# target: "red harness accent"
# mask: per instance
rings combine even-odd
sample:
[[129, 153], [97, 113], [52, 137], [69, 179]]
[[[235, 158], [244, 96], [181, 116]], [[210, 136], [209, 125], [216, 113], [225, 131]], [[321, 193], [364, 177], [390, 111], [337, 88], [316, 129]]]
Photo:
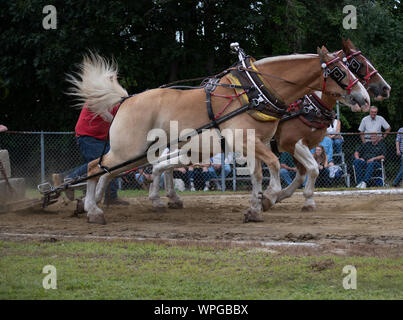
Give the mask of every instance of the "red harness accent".
[[[349, 84], [345, 89], [349, 95], [351, 93], [351, 89], [358, 81], [358, 79], [352, 80], [350, 71], [346, 67], [349, 80]], [[332, 64], [339, 61], [341, 57], [337, 57], [327, 62], [325, 62], [326, 66], [327, 67]], [[323, 86], [322, 88], [322, 92], [325, 92], [327, 76], [324, 76]], [[343, 65], [344, 67], [344, 64]]]
[[347, 61], [349, 60], [353, 57], [359, 55], [364, 59], [366, 66], [366, 74], [364, 77], [365, 82], [367, 85], [371, 77], [372, 76], [377, 73], [379, 72], [375, 69], [371, 72], [369, 72], [369, 65], [368, 61], [361, 53], [361, 51], [357, 51], [353, 53], [346, 57]]
[[222, 110], [215, 115], [214, 119], [217, 120], [227, 108], [232, 102], [235, 99], [233, 98], [238, 98], [240, 101], [239, 97], [247, 92], [245, 90], [243, 91], [234, 95], [225, 95], [217, 94], [213, 92], [211, 92], [211, 95], [214, 96], [228, 99], [228, 101], [226, 105], [224, 106]]

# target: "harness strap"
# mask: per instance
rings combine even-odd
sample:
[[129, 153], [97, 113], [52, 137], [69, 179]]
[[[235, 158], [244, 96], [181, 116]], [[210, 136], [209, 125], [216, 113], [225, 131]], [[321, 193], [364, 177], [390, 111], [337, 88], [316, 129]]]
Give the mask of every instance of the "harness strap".
[[206, 101], [207, 111], [209, 118], [216, 129], [220, 137], [220, 141], [221, 149], [222, 152], [225, 152], [225, 146], [226, 144], [225, 139], [221, 134], [220, 128], [218, 122], [217, 124], [216, 118], [212, 109], [211, 98], [211, 93], [215, 88], [215, 86], [208, 86], [208, 85], [204, 87], [204, 88], [206, 95]]
[[328, 108], [317, 95], [313, 93], [314, 94], [309, 95], [305, 95], [304, 97], [289, 105], [289, 107], [287, 110], [287, 114], [279, 121], [282, 122], [298, 117], [299, 117], [302, 122], [311, 127], [320, 128], [328, 127], [332, 122], [335, 117], [334, 111], [328, 109]]

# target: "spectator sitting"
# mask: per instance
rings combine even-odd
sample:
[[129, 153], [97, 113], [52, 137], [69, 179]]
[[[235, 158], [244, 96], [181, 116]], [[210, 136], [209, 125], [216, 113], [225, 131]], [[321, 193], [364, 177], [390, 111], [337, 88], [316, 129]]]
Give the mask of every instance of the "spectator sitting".
[[209, 184], [210, 180], [209, 176], [208, 167], [210, 167], [210, 163], [206, 164], [199, 163], [192, 165], [188, 166], [188, 170], [187, 172], [189, 180], [190, 187], [190, 191], [196, 191], [194, 182], [195, 170], [196, 169], [201, 169], [202, 171], [202, 178], [204, 187], [204, 191], [209, 191]]
[[295, 178], [296, 172], [297, 170], [293, 161], [291, 154], [287, 152], [282, 152], [280, 155], [280, 177], [287, 185], [287, 186], [291, 184], [293, 179]]
[[187, 173], [187, 169], [183, 167], [178, 167], [180, 168], [174, 168], [173, 175], [174, 179], [181, 179], [184, 183], [185, 187], [187, 185], [189, 185], [189, 189], [190, 187], [189, 178]]
[[[215, 155], [210, 159], [211, 165], [208, 169], [209, 175], [209, 180], [212, 179], [216, 179], [215, 182], [217, 190], [222, 190], [221, 184], [220, 184], [218, 175], [217, 174], [217, 170], [221, 170], [222, 164], [222, 159], [223, 153], [219, 153]], [[228, 155], [224, 160], [224, 172], [225, 178], [229, 175], [231, 171], [231, 167], [230, 163], [232, 162], [232, 153], [228, 153]]]
[[329, 180], [329, 165], [328, 160], [325, 149], [322, 145], [320, 145], [315, 148], [315, 152], [313, 156], [318, 165], [319, 171], [319, 175], [316, 181], [316, 186], [319, 186], [324, 187], [328, 185], [329, 185], [330, 181]]
[[[377, 115], [378, 108], [372, 105], [370, 108], [369, 115], [362, 119], [358, 130], [365, 133], [374, 133], [378, 132], [381, 133], [382, 127], [385, 131], [383, 138], [386, 138], [387, 134], [391, 131], [391, 127], [383, 117]], [[369, 135], [360, 135], [363, 144], [371, 141], [371, 136]], [[379, 137], [382, 138], [382, 134], [379, 135]]]
[[332, 139], [332, 145], [334, 153], [335, 154], [340, 154], [342, 151], [343, 136], [339, 135], [341, 128], [341, 124], [340, 120], [336, 119], [335, 118], [332, 124], [332, 126], [327, 127], [327, 134], [330, 139]]
[[[333, 160], [333, 140], [327, 136], [325, 136], [321, 142], [318, 144], [323, 147], [327, 158], [328, 164], [328, 166], [332, 166], [334, 165]], [[316, 148], [312, 148], [314, 149], [311, 149], [311, 153], [314, 154], [316, 153]]]
[[[139, 169], [135, 176], [136, 179], [140, 185], [144, 190], [148, 190], [149, 188], [149, 186], [152, 182], [152, 169], [151, 167], [147, 167], [144, 169]], [[162, 189], [164, 185], [164, 173], [161, 174], [160, 183], [160, 188]]]
[[399, 133], [397, 134], [396, 141], [396, 153], [401, 159], [401, 163], [399, 172], [394, 180], [392, 184], [394, 187], [398, 187], [403, 177], [403, 127], [401, 127], [398, 131]]
[[363, 144], [359, 146], [356, 150], [354, 154], [354, 158], [353, 165], [355, 169], [357, 182], [357, 188], [366, 188], [368, 183], [372, 176], [374, 171], [375, 170], [381, 167], [380, 160], [385, 159], [385, 152], [386, 148], [383, 142], [379, 140], [377, 134], [370, 134], [371, 141]]

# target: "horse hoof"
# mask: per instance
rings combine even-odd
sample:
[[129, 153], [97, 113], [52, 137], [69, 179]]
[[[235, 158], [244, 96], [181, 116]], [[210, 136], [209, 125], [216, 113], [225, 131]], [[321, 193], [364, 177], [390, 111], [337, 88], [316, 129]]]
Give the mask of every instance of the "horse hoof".
[[302, 212], [311, 212], [316, 210], [316, 207], [312, 206], [303, 206], [301, 209]]
[[173, 209], [183, 209], [183, 203], [181, 202], [168, 202], [168, 208]]
[[263, 211], [267, 211], [273, 206], [271, 202], [267, 198], [263, 198], [262, 201], [262, 207]]
[[244, 215], [244, 223], [253, 222], [262, 222], [264, 221], [262, 213], [258, 213], [254, 212], [249, 209]]
[[100, 224], [105, 225], [106, 223], [106, 221], [103, 214], [88, 214], [87, 217], [87, 222], [90, 223]]
[[161, 213], [165, 213], [166, 211], [166, 207], [164, 206], [155, 206], [157, 207], [152, 207], [152, 209], [154, 212]]
[[85, 212], [84, 208], [84, 204], [83, 200], [79, 199], [75, 199], [77, 200], [76, 210], [74, 211], [73, 216], [79, 217], [78, 216], [78, 215], [83, 213]]

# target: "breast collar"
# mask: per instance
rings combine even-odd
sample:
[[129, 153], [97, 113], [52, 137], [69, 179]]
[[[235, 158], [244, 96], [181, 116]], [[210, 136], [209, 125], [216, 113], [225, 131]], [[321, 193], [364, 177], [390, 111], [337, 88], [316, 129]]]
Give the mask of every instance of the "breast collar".
[[287, 114], [279, 121], [283, 122], [294, 118], [299, 117], [302, 122], [311, 127], [319, 129], [323, 128], [328, 127], [332, 124], [335, 117], [335, 112], [328, 107], [316, 94], [312, 93], [312, 94], [303, 96], [304, 97], [289, 105], [289, 107], [287, 110]]
[[[228, 77], [230, 81], [234, 78], [238, 80], [241, 85], [246, 86], [250, 86], [254, 88], [246, 93], [248, 100], [251, 105], [251, 109], [262, 113], [265, 115], [279, 119], [286, 113], [287, 106], [269, 89], [269, 86], [263, 78], [257, 73], [258, 71], [254, 64], [255, 59], [249, 56], [244, 56], [232, 69], [230, 73], [232, 77]], [[244, 69], [249, 69], [257, 72], [250, 72]]]

